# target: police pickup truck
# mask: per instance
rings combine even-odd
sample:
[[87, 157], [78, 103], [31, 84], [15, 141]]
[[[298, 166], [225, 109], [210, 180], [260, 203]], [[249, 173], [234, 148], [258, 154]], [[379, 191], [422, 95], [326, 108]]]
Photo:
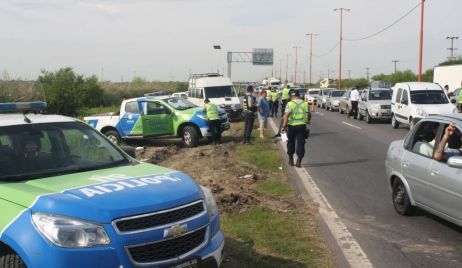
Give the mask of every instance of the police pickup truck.
[[[111, 113], [85, 117], [84, 119], [87, 123], [107, 136], [112, 142], [117, 143], [122, 139], [155, 137], [160, 136], [172, 136], [181, 137], [183, 142], [186, 147], [196, 147], [201, 137], [209, 137], [210, 133], [207, 122], [206, 114], [203, 109], [180, 97], [163, 96], [161, 97], [143, 97], [124, 100], [121, 105], [120, 112], [116, 114]], [[224, 110], [220, 109], [221, 130], [226, 130], [230, 128], [229, 120]]]
[[[11, 112], [0, 114], [0, 267], [10, 268], [29, 267], [105, 267], [118, 268], [125, 267], [217, 267], [221, 264], [224, 238], [220, 229], [218, 209], [210, 190], [199, 185], [184, 173], [158, 166], [139, 162], [111, 142], [106, 137], [83, 122], [75, 119], [57, 115], [32, 114], [25, 112], [44, 108], [44, 102], [0, 104], [0, 110]], [[20, 109], [23, 113], [13, 113]]]

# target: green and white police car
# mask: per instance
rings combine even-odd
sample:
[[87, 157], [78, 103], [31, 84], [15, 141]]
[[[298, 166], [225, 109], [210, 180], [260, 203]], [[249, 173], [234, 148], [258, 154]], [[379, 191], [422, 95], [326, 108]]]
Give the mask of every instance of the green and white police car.
[[209, 189], [200, 186], [186, 174], [159, 166], [138, 162], [110, 141], [106, 137], [83, 122], [65, 116], [26, 113], [43, 109], [45, 104], [40, 102], [0, 104], [0, 111], [21, 111], [25, 113], [0, 113], [0, 267], [113, 267], [217, 267], [221, 264], [224, 238], [220, 229], [218, 208]]
[[[162, 136], [170, 136], [181, 137], [186, 147], [195, 147], [199, 142], [200, 138], [210, 136], [206, 115], [203, 108], [199, 107], [183, 98], [168, 96], [163, 96], [159, 97], [143, 97], [124, 100], [121, 105], [120, 112], [116, 114], [105, 114], [86, 117], [84, 119], [87, 123], [103, 133], [113, 142], [117, 143], [122, 139], [137, 139]], [[226, 130], [230, 128], [228, 117], [224, 110], [220, 109], [221, 130]]]

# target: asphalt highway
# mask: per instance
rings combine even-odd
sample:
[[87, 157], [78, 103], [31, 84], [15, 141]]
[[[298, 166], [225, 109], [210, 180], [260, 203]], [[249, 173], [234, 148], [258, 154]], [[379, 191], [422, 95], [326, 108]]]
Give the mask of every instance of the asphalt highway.
[[374, 267], [462, 267], [462, 228], [456, 226], [424, 211], [420, 210], [413, 216], [404, 217], [395, 212], [392, 204], [391, 195], [386, 179], [385, 170], [386, 152], [391, 141], [403, 138], [410, 129], [403, 126], [398, 129], [393, 129], [389, 123], [383, 122], [368, 124], [362, 121], [355, 120], [339, 113], [318, 109], [313, 117], [311, 128], [311, 134], [306, 146], [306, 156], [303, 160], [302, 165], [311, 175], [319, 188], [367, 255]]

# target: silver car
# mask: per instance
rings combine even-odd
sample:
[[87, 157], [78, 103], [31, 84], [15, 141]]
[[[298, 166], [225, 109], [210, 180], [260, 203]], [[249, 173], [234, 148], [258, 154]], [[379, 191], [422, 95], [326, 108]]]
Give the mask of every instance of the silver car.
[[346, 91], [340, 90], [331, 90], [326, 100], [325, 106], [326, 108], [326, 110], [334, 111], [339, 109], [339, 104], [342, 97], [345, 92]]
[[[462, 117], [462, 113], [453, 115], [442, 115], [430, 116], [423, 119], [410, 131], [404, 139], [392, 142], [389, 147], [386, 162], [387, 183], [392, 193], [392, 201], [396, 212], [402, 215], [411, 215], [416, 206], [458, 225], [462, 227]], [[455, 124], [456, 129], [446, 145], [442, 143], [444, 154], [441, 161], [435, 160], [436, 150], [446, 129], [451, 123]]]
[[337, 90], [334, 88], [321, 88], [318, 94], [317, 105], [317, 106], [321, 108], [325, 108], [327, 106], [325, 106], [328, 95], [331, 90]]
[[359, 113], [359, 120], [365, 118], [367, 123], [372, 123], [372, 121], [378, 119], [391, 120], [391, 105], [392, 91], [387, 88], [369, 88], [364, 90], [361, 94], [361, 100], [358, 105]]

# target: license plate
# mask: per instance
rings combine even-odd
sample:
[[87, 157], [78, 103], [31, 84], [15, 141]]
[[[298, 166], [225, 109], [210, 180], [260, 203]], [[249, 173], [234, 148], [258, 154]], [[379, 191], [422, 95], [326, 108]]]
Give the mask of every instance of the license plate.
[[197, 260], [192, 260], [187, 262], [174, 266], [174, 268], [195, 268], [199, 267], [197, 265]]

